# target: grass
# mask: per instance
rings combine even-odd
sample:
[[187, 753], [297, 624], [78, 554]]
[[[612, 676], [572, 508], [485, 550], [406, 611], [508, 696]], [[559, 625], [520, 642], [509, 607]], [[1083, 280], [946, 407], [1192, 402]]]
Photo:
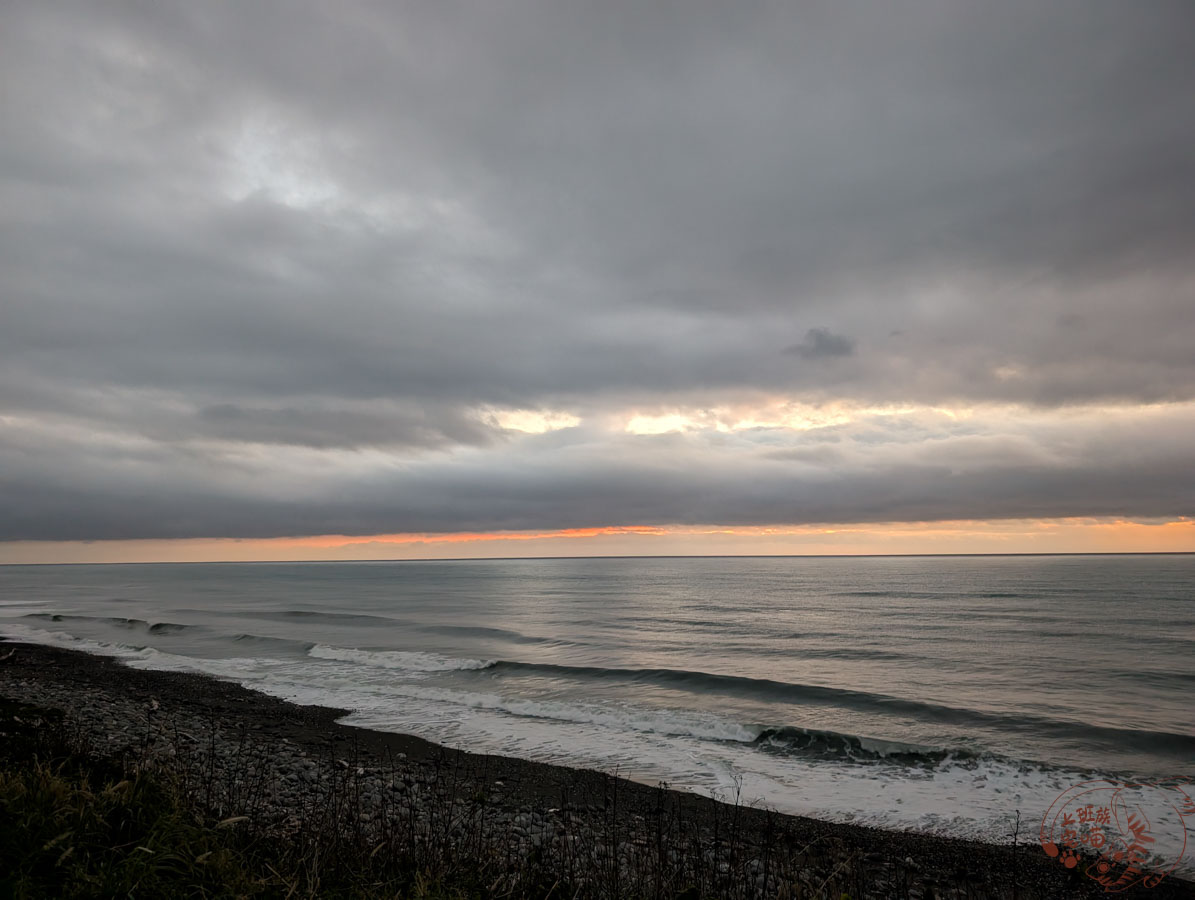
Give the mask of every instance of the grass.
[[272, 879], [254, 871], [252, 848], [234, 837], [195, 822], [167, 784], [148, 774], [115, 780], [98, 771], [64, 762], [56, 765], [41, 761], [0, 774], [0, 842], [6, 859], [5, 874], [0, 877], [0, 894], [18, 897], [171, 896], [247, 896], [269, 887]]
[[186, 897], [191, 898], [393, 897], [459, 900], [496, 896], [548, 898], [564, 896], [563, 885], [532, 864], [520, 866], [520, 877], [501, 885], [492, 880], [496, 867], [476, 851], [463, 856], [432, 840], [404, 841], [394, 829], [381, 843], [369, 846], [347, 822], [361, 818], [347, 779], [314, 793], [297, 829], [287, 836], [256, 829], [247, 815], [216, 818], [214, 798], [252, 800], [255, 771], [243, 764], [223, 785], [216, 767], [172, 766], [134, 755], [118, 759], [93, 756], [63, 725], [61, 714], [0, 699], [0, 898]]
[[[875, 886], [876, 866], [830, 838], [798, 841], [778, 815], [761, 828], [743, 826], [741, 805], [713, 807], [712, 819], [695, 820], [664, 786], [656, 793], [655, 809], [621, 810], [620, 780], [607, 778], [603, 797], [586, 791], [585, 830], [571, 827], [571, 796], [559, 797], [559, 821], [567, 835], [533, 849], [512, 843], [512, 827], [450, 754], [425, 771], [425, 785], [398, 789], [405, 770], [395, 766], [385, 775], [395, 792], [378, 794], [353, 763], [330, 757], [317, 767], [296, 808], [284, 822], [268, 814], [269, 767], [247, 738], [237, 747], [211, 739], [178, 742], [166, 756], [135, 747], [118, 757], [97, 757], [57, 714], [0, 699], [0, 898], [167, 897], [204, 898], [416, 898], [450, 900], [496, 897], [528, 900], [756, 898], [848, 900]], [[914, 897], [907, 869], [887, 869], [886, 897]], [[952, 897], [993, 897], [982, 885], [966, 885]]]
[[253, 845], [229, 827], [208, 827], [175, 790], [170, 780], [148, 771], [131, 772], [115, 760], [96, 759], [70, 745], [57, 715], [7, 702], [0, 707], [0, 730], [3, 734], [0, 779], [0, 896], [17, 898], [165, 896], [228, 897], [257, 895], [270, 885], [253, 864]]

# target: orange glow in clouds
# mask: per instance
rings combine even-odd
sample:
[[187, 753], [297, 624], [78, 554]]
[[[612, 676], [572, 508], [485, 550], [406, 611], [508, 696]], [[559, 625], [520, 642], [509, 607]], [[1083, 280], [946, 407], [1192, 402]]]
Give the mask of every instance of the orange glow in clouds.
[[717, 526], [637, 525], [517, 532], [415, 533], [362, 536], [324, 535], [284, 538], [0, 543], [0, 563], [365, 560], [408, 559], [599, 556], [772, 555], [1195, 552], [1195, 518], [1136, 521], [1111, 518], [1084, 518], [781, 526]]
[[623, 526], [619, 527], [578, 528], [539, 532], [471, 532], [436, 534], [428, 533], [405, 533], [357, 537], [338, 535], [327, 535], [277, 540], [294, 546], [319, 547], [341, 547], [354, 545], [379, 543], [400, 545], [407, 544], [446, 544], [503, 541], [528, 541], [559, 538], [588, 538], [613, 535], [665, 535], [670, 533], [667, 529], [656, 526]]

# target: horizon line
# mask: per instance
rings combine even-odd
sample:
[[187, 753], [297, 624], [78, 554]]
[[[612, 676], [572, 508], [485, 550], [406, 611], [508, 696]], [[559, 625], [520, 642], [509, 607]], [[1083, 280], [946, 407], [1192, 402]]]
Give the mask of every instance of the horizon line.
[[1195, 550], [1164, 550], [1160, 551], [1058, 551], [919, 553], [834, 553], [812, 554], [628, 554], [479, 557], [438, 557], [335, 559], [172, 560], [61, 562], [0, 562], [0, 567], [158, 565], [192, 565], [319, 564], [454, 562], [492, 562], [601, 559], [607, 560], [668, 559], [812, 559], [917, 558], [1024, 557], [1140, 556], [1170, 556], [1195, 555]]

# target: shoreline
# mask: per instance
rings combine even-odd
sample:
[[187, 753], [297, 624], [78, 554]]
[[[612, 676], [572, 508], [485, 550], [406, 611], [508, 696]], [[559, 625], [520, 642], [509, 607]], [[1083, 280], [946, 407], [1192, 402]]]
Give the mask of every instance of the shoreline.
[[[351, 711], [293, 704], [207, 675], [130, 668], [119, 659], [41, 645], [0, 642], [0, 698], [63, 711], [69, 724], [98, 752], [116, 756], [138, 751], [176, 760], [197, 758], [208, 749], [207, 764], [248, 753], [261, 768], [263, 789], [255, 813], [271, 827], [284, 830], [303, 794], [337, 771], [357, 775], [368, 798], [386, 786], [403, 794], [411, 816], [436, 816], [451, 782], [451, 804], [479, 797], [497, 838], [507, 842], [513, 852], [549, 856], [582, 836], [600, 848], [605, 834], [616, 858], [634, 860], [651, 837], [659, 844], [661, 809], [683, 824], [685, 840], [714, 848], [705, 852], [712, 868], [743, 864], [756, 880], [760, 897], [773, 894], [769, 871], [754, 872], [772, 845], [800, 849], [807, 891], [824, 890], [825, 896], [878, 897], [982, 897], [1055, 898], [1104, 896], [1101, 885], [1047, 857], [1037, 843], [1037, 821], [1023, 819], [1016, 850], [1011, 846], [823, 821], [724, 802], [693, 793], [652, 786], [604, 773], [444, 747], [414, 736], [366, 729], [337, 722]], [[1168, 877], [1157, 888], [1128, 890], [1122, 897], [1195, 898], [1195, 884]], [[231, 794], [219, 801], [228, 815], [241, 815]], [[359, 815], [368, 826], [380, 814], [367, 805]]]

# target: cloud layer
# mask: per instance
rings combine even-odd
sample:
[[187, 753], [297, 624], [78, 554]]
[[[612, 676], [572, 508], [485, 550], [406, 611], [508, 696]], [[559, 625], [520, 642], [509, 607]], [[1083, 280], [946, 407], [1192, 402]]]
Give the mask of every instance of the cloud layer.
[[767, 524], [1088, 515], [1179, 516], [1195, 510], [1195, 260], [1194, 14], [1188, 3], [924, 3], [699, 5], [483, 3], [9, 4], [0, 17], [0, 508], [0, 539], [81, 539], [558, 528], [654, 523]]

